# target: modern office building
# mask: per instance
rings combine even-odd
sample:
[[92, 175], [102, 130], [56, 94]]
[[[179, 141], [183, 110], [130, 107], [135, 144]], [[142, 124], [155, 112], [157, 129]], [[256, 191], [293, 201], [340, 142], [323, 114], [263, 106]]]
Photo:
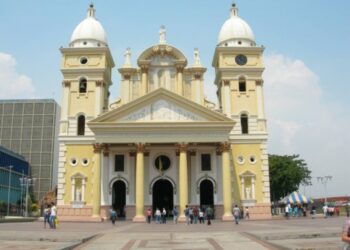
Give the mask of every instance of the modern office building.
[[[0, 147], [0, 202], [12, 205], [7, 208], [14, 206], [20, 208], [23, 201], [24, 200], [20, 198], [24, 196], [25, 188], [21, 185], [20, 178], [28, 177], [29, 169], [29, 165], [23, 156], [20, 155], [1, 146]], [[20, 209], [15, 210], [19, 215]], [[0, 213], [4, 213], [4, 211], [0, 211]], [[13, 214], [10, 210], [9, 214]]]
[[264, 48], [257, 45], [254, 35], [249, 25], [238, 16], [238, 7], [233, 3], [230, 16], [218, 32], [218, 42], [213, 48], [213, 65], [219, 108], [205, 98], [204, 85], [206, 68], [201, 64], [199, 50], [194, 49], [193, 62], [189, 66], [186, 56], [177, 48], [167, 43], [165, 26], [160, 28], [159, 42], [147, 47], [138, 57], [136, 67], [131, 64], [131, 49], [126, 49], [124, 63], [118, 70], [121, 75], [119, 100], [108, 100], [114, 64], [104, 28], [96, 18], [94, 6], [89, 6], [87, 16], [74, 30], [68, 46], [60, 49], [62, 55], [61, 70], [63, 75], [62, 92], [62, 107], [59, 138], [60, 138], [57, 205], [60, 219], [99, 220], [107, 217], [111, 206], [118, 210], [119, 214], [138, 222], [145, 221], [145, 211], [149, 208], [165, 208], [170, 212], [175, 205], [180, 211], [179, 219], [184, 220], [185, 205], [215, 208], [215, 218], [232, 221], [232, 208], [235, 204], [249, 208], [251, 219], [271, 218], [269, 171], [268, 165], [266, 120], [264, 110], [263, 83], [262, 74], [264, 70], [263, 59]]
[[26, 100], [0, 100], [0, 145], [17, 153], [25, 157], [26, 161], [30, 163], [30, 176], [36, 179], [33, 191], [37, 200], [39, 200], [56, 185], [57, 173], [57, 135], [58, 133], [56, 124], [58, 123], [59, 111], [59, 107], [55, 101], [51, 99], [30, 99]]

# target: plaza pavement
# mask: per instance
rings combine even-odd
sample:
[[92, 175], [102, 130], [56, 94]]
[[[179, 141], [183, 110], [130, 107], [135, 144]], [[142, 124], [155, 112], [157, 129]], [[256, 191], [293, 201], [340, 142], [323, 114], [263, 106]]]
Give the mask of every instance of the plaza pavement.
[[55, 230], [43, 228], [43, 222], [11, 223], [0, 223], [0, 249], [22, 250], [46, 249], [50, 250], [57, 249], [75, 249], [94, 250], [109, 249], [132, 250], [159, 250], [163, 249], [174, 250], [203, 250], [262, 249], [342, 249], [341, 232], [345, 217], [336, 217], [325, 219], [321, 218], [315, 219], [305, 218], [285, 220], [251, 221], [242, 221], [239, 225], [229, 222], [213, 221], [211, 226], [196, 224], [190, 225], [180, 224], [174, 225], [171, 220], [166, 224], [136, 224], [129, 221], [118, 221], [114, 227], [110, 222], [98, 223], [61, 223], [59, 228]]

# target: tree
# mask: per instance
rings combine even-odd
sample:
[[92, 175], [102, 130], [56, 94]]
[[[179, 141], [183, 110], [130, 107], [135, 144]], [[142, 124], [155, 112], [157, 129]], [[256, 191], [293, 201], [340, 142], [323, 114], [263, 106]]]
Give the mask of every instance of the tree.
[[275, 155], [269, 155], [269, 165], [270, 177], [271, 197], [273, 201], [279, 200], [283, 198], [294, 191], [297, 191], [301, 184], [306, 185], [311, 185], [311, 171], [307, 167], [307, 165], [303, 159], [299, 159], [299, 155], [287, 155], [283, 156]]

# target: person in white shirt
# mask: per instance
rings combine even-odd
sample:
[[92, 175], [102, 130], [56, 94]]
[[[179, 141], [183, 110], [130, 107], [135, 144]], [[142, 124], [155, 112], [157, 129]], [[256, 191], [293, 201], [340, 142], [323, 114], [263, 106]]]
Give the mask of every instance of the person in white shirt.
[[57, 209], [54, 203], [52, 203], [50, 211], [50, 226], [52, 229], [56, 229], [56, 222], [57, 214], [56, 216]]

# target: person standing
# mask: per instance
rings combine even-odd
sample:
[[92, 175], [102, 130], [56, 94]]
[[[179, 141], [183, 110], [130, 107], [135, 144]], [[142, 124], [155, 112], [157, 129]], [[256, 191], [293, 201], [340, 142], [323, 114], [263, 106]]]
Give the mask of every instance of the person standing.
[[312, 219], [314, 219], [316, 215], [316, 206], [314, 205], [312, 205], [311, 212], [312, 215]]
[[172, 211], [174, 224], [177, 224], [178, 220], [178, 211], [176, 207], [175, 205]]
[[162, 223], [165, 224], [166, 224], [166, 219], [167, 213], [165, 208], [163, 208], [162, 213], [161, 217], [162, 215]]
[[198, 219], [199, 211], [197, 206], [196, 205], [193, 209], [194, 224], [197, 224], [198, 223]]
[[211, 220], [213, 213], [213, 211], [211, 207], [209, 205], [206, 209], [207, 223], [207, 225], [211, 225]]
[[47, 205], [44, 209], [44, 228], [46, 228], [46, 224], [49, 224], [50, 227], [50, 207], [51, 209], [50, 205]]
[[113, 207], [110, 209], [110, 218], [113, 225], [115, 225], [115, 222], [117, 217], [117, 213]]
[[289, 219], [289, 204], [285, 206], [285, 215], [286, 219]]
[[350, 250], [350, 219], [347, 218], [344, 225], [342, 235], [342, 240], [345, 244], [343, 248], [345, 250]]
[[190, 219], [189, 220], [190, 215], [190, 211], [188, 205], [186, 205], [184, 212], [186, 219], [186, 224], [189, 225]]
[[50, 226], [52, 229], [56, 229], [56, 215], [57, 209], [54, 202], [53, 204], [52, 202], [50, 212], [50, 217], [49, 222], [50, 220]]
[[156, 223], [161, 223], [161, 219], [160, 221], [161, 217], [161, 211], [157, 208], [156, 207], [155, 215], [156, 219]]
[[235, 207], [233, 209], [233, 214], [235, 221], [236, 225], [240, 224], [239, 223], [240, 216], [240, 212], [241, 212], [238, 206], [236, 204]]
[[204, 225], [204, 213], [202, 209], [199, 209], [199, 223], [202, 224], [203, 223]]
[[147, 217], [147, 223], [150, 224], [151, 222], [152, 212], [151, 208], [148, 208], [147, 213], [146, 211], [147, 215], [146, 213]]
[[327, 218], [328, 216], [328, 207], [326, 203], [323, 207], [324, 218]]
[[245, 207], [245, 217], [243, 218], [248, 219], [250, 219], [249, 214], [249, 208], [247, 207]]

